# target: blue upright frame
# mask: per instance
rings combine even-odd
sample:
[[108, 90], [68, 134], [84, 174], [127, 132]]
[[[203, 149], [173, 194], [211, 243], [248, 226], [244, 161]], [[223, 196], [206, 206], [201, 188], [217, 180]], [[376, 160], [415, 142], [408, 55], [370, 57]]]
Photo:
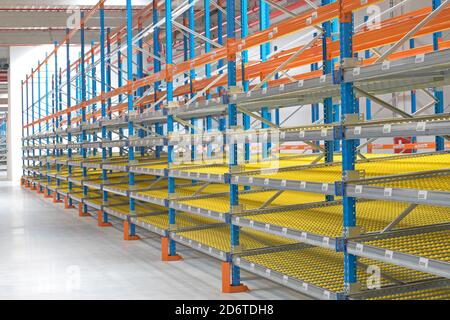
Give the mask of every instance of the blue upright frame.
[[[435, 114], [440, 114], [444, 113], [444, 94], [442, 88], [435, 88], [434, 96], [436, 100], [435, 107]], [[434, 51], [439, 51], [439, 41], [442, 37], [442, 32], [437, 32], [433, 34], [433, 47]], [[435, 139], [436, 145], [436, 151], [441, 151], [445, 150], [445, 145], [444, 138], [437, 135]], [[442, 0], [432, 0], [432, 6], [433, 10], [435, 10], [442, 5]]]
[[[340, 23], [340, 42], [341, 74], [343, 71], [344, 61], [348, 59], [353, 59], [353, 14], [350, 12], [341, 12]], [[353, 285], [357, 282], [357, 259], [355, 255], [348, 254], [345, 244], [343, 249], [344, 259], [344, 293], [350, 293]], [[353, 82], [341, 82], [341, 116], [344, 120], [347, 116], [356, 114], [356, 106]], [[346, 238], [350, 235], [351, 231], [356, 225], [356, 205], [355, 198], [343, 195], [343, 227], [344, 237]], [[355, 171], [356, 147], [356, 140], [348, 140], [344, 138], [342, 141], [342, 163], [343, 179], [349, 171]], [[342, 6], [342, 0], [340, 2]]]
[[[172, 50], [172, 9], [171, 0], [165, 0], [166, 11], [165, 14], [166, 38], [166, 69], [167, 73], [172, 72], [171, 70], [173, 61]], [[172, 75], [170, 75], [170, 79], [167, 79], [166, 84], [167, 103], [170, 105], [173, 101], [173, 86]], [[176, 214], [175, 209], [169, 208], [169, 228], [174, 228], [176, 221]], [[169, 199], [175, 192], [175, 179], [172, 177], [168, 177], [168, 191]], [[167, 120], [167, 133], [168, 135], [172, 133], [174, 129], [174, 122], [173, 115], [168, 115]], [[169, 238], [169, 245], [168, 252], [169, 256], [176, 256], [176, 242]], [[173, 161], [173, 146], [169, 144], [168, 149], [168, 162], [169, 168]]]
[[[235, 0], [227, 0], [226, 10], [227, 24], [227, 41], [235, 41]], [[236, 58], [235, 54], [229, 54], [227, 59], [228, 77], [228, 89], [235, 87], [237, 83], [236, 78]], [[237, 125], [237, 109], [236, 104], [228, 104], [228, 128], [233, 130]], [[232, 172], [234, 167], [238, 165], [237, 150], [237, 143], [233, 142], [229, 147], [229, 171]], [[239, 235], [240, 228], [229, 221], [230, 225], [231, 247], [235, 249], [239, 247], [240, 244]], [[230, 211], [237, 207], [239, 202], [238, 197], [238, 185], [230, 183]], [[238, 286], [241, 284], [240, 275], [240, 268], [232, 263], [231, 270], [231, 286]]]

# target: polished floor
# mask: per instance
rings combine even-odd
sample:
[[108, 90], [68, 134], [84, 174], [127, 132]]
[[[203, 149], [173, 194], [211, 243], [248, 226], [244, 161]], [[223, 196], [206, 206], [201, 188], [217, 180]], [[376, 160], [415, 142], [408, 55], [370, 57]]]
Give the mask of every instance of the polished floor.
[[220, 289], [221, 283], [220, 262], [187, 248], [179, 246], [179, 251], [185, 260], [178, 262], [165, 263], [160, 261], [160, 242], [158, 237], [151, 234], [145, 234], [142, 241], [126, 242], [122, 240], [119, 226], [111, 228], [98, 228], [93, 218], [79, 218], [74, 210], [64, 210], [60, 204], [54, 204], [33, 192], [16, 187], [6, 182], [0, 182], [0, 299], [307, 299], [307, 297], [263, 279], [243, 272], [242, 279], [252, 290], [248, 293], [232, 294], [221, 294]]

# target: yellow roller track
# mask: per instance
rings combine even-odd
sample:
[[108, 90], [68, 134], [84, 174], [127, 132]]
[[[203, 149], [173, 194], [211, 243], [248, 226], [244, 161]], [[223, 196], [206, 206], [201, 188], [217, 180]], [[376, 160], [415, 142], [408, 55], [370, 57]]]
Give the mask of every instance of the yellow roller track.
[[[167, 209], [158, 205], [148, 204], [141, 204], [136, 200], [134, 213], [130, 213], [129, 206], [128, 204], [115, 205], [110, 207], [112, 209], [125, 215], [131, 214], [131, 216], [157, 211], [166, 211]], [[192, 214], [182, 213], [177, 213], [176, 226], [179, 229], [216, 223], [214, 220], [203, 217], [200, 217]], [[137, 218], [138, 221], [144, 222], [165, 230], [169, 230], [169, 222], [168, 213], [162, 213], [157, 215], [143, 216]], [[114, 197], [108, 201], [111, 204], [127, 202], [129, 198], [123, 197]], [[92, 201], [100, 204], [102, 203], [101, 199], [96, 199]]]
[[448, 287], [430, 289], [424, 290], [420, 290], [412, 292], [395, 294], [385, 296], [378, 298], [367, 299], [370, 300], [450, 300], [450, 286], [446, 286]]
[[[291, 191], [285, 191], [271, 203], [269, 207], [304, 203], [319, 202], [324, 200], [324, 196], [319, 194], [315, 194]], [[229, 197], [228, 195], [218, 197], [202, 199], [188, 200], [178, 201], [181, 203], [197, 207], [208, 210], [212, 210], [216, 212], [230, 212]], [[257, 209], [271, 197], [277, 193], [277, 191], [266, 191], [247, 194], [239, 194], [239, 204], [242, 205], [245, 210]], [[229, 187], [228, 187], [225, 191], [229, 191]]]
[[367, 242], [370, 245], [408, 254], [416, 255], [427, 258], [450, 262], [450, 230], [445, 231], [428, 233], [406, 236]]
[[[342, 226], [343, 213], [342, 205], [327, 206], [298, 210], [255, 215], [248, 216], [247, 218], [252, 220], [285, 227], [331, 237], [341, 236], [343, 231]], [[382, 230], [410, 205], [409, 204], [392, 202], [374, 201], [359, 201], [356, 206], [357, 214], [357, 226], [363, 227], [365, 232], [376, 232]], [[419, 205], [393, 228], [406, 228], [443, 223], [450, 221], [450, 208], [443, 207]]]
[[135, 205], [135, 210], [132, 214], [130, 211], [129, 203], [129, 199], [126, 197], [113, 197], [121, 200], [116, 203], [122, 203], [124, 204], [113, 206], [111, 206], [111, 210], [112, 209], [126, 215], [130, 214], [130, 215], [158, 211], [167, 210], [165, 209], [167, 208], [152, 204], [148, 204], [142, 205], [138, 202], [136, 200]]
[[[61, 184], [59, 188], [57, 188], [57, 191], [62, 191], [60, 192], [68, 193], [69, 191], [69, 189], [68, 184]], [[72, 188], [72, 192], [81, 192], [82, 194], [81, 188], [74, 186], [76, 187]]]
[[[177, 234], [189, 239], [193, 240], [222, 251], [229, 252], [231, 251], [231, 240], [230, 225], [224, 225], [224, 226], [192, 231], [186, 231], [178, 232]], [[291, 240], [256, 231], [246, 228], [240, 228], [240, 246], [242, 250], [246, 250], [295, 243]]]
[[[177, 186], [175, 189], [175, 197], [185, 197], [193, 195], [198, 189], [202, 187], [202, 183], [190, 186]], [[199, 193], [200, 195], [224, 192], [229, 191], [229, 185], [214, 184], [210, 184]], [[155, 190], [140, 191], [137, 194], [149, 196], [164, 199], [168, 198], [168, 189], [159, 189]], [[191, 181], [185, 180], [178, 180], [178, 179], [174, 181], [176, 185], [185, 184], [189, 183]]]
[[[260, 169], [279, 168], [301, 165], [309, 164], [317, 158], [317, 155], [311, 155], [311, 156], [289, 159], [281, 159], [270, 161], [255, 161], [261, 159], [253, 159], [256, 160], [252, 163], [246, 164], [243, 165], [242, 169], [248, 171], [256, 170]], [[208, 165], [208, 163], [202, 162], [203, 163], [195, 162], [191, 162], [193, 163], [181, 165], [179, 169], [185, 172], [189, 172], [219, 174], [224, 174], [229, 172], [229, 166], [226, 162], [219, 164], [214, 165], [210, 165], [206, 167], [195, 167], [197, 166]], [[170, 169], [178, 169], [175, 165]], [[323, 159], [318, 162], [323, 162]]]
[[[103, 180], [101, 179], [102, 175], [102, 171], [100, 170], [89, 170], [86, 177], [83, 177], [82, 172], [76, 175], [72, 175], [72, 180], [73, 184], [80, 185], [83, 181], [88, 181], [94, 184], [98, 183], [98, 184], [102, 183]], [[108, 176], [108, 181], [111, 180], [118, 179], [122, 178], [125, 179], [129, 176], [127, 175], [119, 172], [117, 173], [109, 173]]]
[[[207, 225], [216, 223], [215, 221], [207, 218], [197, 216], [192, 214], [184, 213], [177, 213], [176, 220], [176, 229], [180, 229], [199, 226]], [[137, 220], [153, 225], [162, 229], [168, 230], [169, 228], [168, 218], [168, 214], [164, 214], [160, 215], [154, 216], [139, 217]]]
[[[401, 188], [421, 190], [430, 190], [437, 191], [450, 192], [450, 174], [448, 175], [442, 175], [430, 177], [422, 178], [416, 178], [409, 180], [398, 181], [392, 182], [381, 182], [373, 185], [386, 187], [397, 188]], [[448, 166], [450, 167], [450, 163]]]
[[[157, 164], [151, 164], [139, 165], [136, 167], [141, 168], [142, 168], [158, 170], [163, 170], [167, 168], [167, 163], [161, 163]], [[162, 161], [161, 159], [160, 161]]]
[[[129, 185], [128, 182], [129, 177], [127, 173], [119, 172], [109, 173], [106, 180], [101, 179], [101, 172], [97, 177], [94, 175], [91, 177], [88, 176], [86, 180], [88, 180], [89, 184], [98, 186], [98, 187], [102, 184], [106, 185], [111, 184], [112, 187], [123, 190], [128, 190]], [[155, 181], [147, 176], [141, 175], [135, 175], [135, 188], [140, 187], [146, 187]], [[164, 187], [164, 180], [157, 183]]]
[[[400, 174], [434, 170], [448, 169], [450, 161], [450, 154], [439, 154], [435, 155], [409, 157], [383, 160], [378, 159], [372, 162], [357, 163], [356, 170], [364, 170], [366, 178], [381, 176]], [[334, 166], [304, 169], [300, 169], [291, 171], [282, 171], [272, 174], [256, 174], [252, 176], [276, 179], [280, 179], [304, 181], [331, 183], [342, 179], [342, 168], [338, 164]]]
[[[129, 202], [129, 199], [125, 197], [108, 197], [107, 205], [113, 205], [125, 202]], [[103, 205], [103, 198], [96, 197], [91, 199], [86, 199], [89, 203], [93, 203], [99, 205]]]
[[[327, 249], [312, 247], [301, 249], [297, 249], [286, 251], [248, 256], [244, 257], [244, 259], [256, 264], [258, 264], [294, 278], [298, 279], [334, 292], [343, 292], [343, 280], [344, 276], [343, 255]], [[358, 261], [363, 264], [358, 267], [358, 277], [362, 290], [367, 289], [367, 280], [369, 275], [366, 271], [367, 266], [378, 266], [383, 274], [394, 278], [399, 281], [408, 282], [433, 278], [430, 275], [416, 271], [367, 259], [360, 258]], [[381, 282], [381, 286], [392, 285], [395, 283], [382, 277]]]
[[[142, 175], [135, 175], [135, 183], [132, 187], [128, 183], [128, 174], [127, 174], [119, 178], [111, 179], [109, 176], [107, 181], [101, 181], [97, 184], [104, 183], [106, 186], [111, 183], [111, 187], [124, 191], [129, 190], [145, 188], [153, 184], [153, 188], [161, 187], [165, 187], [168, 185], [167, 180], [164, 179], [157, 182], [155, 182], [155, 179], [148, 176]], [[119, 184], [115, 184], [115, 183], [123, 182]]]
[[[88, 191], [87, 195], [85, 197], [82, 189], [72, 189], [72, 192], [71, 190], [70, 195], [80, 198], [88, 198], [101, 197], [102, 195], [100, 191]], [[65, 189], [65, 192], [69, 192], [68, 187], [66, 191]]]

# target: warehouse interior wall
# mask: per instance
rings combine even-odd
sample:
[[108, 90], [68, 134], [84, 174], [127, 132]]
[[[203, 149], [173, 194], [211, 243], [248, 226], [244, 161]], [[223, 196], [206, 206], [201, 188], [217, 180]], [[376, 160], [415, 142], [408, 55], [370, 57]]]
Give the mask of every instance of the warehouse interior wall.
[[[21, 112], [22, 108], [21, 93], [21, 83], [25, 78], [25, 76], [31, 72], [31, 68], [36, 68], [37, 60], [43, 61], [47, 53], [49, 53], [54, 49], [54, 45], [42, 45], [40, 46], [20, 46], [10, 47], [10, 53], [9, 98], [9, 141], [8, 170], [9, 174], [8, 179], [15, 185], [19, 185], [22, 172], [22, 143], [21, 139], [22, 135], [22, 117]], [[71, 49], [71, 59], [75, 60], [79, 54], [79, 46], [73, 46]], [[44, 96], [45, 84], [45, 77], [41, 78], [41, 96]], [[65, 69], [65, 54], [64, 57], [60, 57], [59, 62], [61, 68]], [[49, 73], [54, 71], [53, 59], [51, 59], [49, 65]], [[35, 99], [37, 102], [37, 85], [35, 88]], [[28, 95], [31, 97], [31, 90]], [[37, 79], [35, 79], [35, 84], [37, 84]]]
[[9, 179], [17, 186], [20, 182], [20, 177], [22, 174], [22, 152], [21, 148], [22, 144], [21, 140], [22, 134], [22, 116], [21, 112], [22, 108], [21, 93], [21, 81], [23, 81], [26, 74], [30, 72], [32, 67], [35, 67], [36, 63], [36, 58], [41, 56], [45, 58], [45, 51], [50, 52], [52, 46], [40, 46], [36, 47], [32, 46], [25, 46], [23, 47], [10, 47], [10, 61], [9, 92], [9, 128], [11, 128], [9, 136], [9, 144], [8, 148], [9, 152], [8, 165]]

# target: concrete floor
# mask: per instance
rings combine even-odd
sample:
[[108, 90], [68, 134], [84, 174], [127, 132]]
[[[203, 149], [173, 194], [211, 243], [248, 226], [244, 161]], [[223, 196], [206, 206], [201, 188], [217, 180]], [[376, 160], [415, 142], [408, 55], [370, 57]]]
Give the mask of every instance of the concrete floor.
[[309, 299], [304, 296], [256, 276], [243, 272], [242, 279], [252, 290], [248, 293], [234, 294], [221, 294], [220, 289], [221, 283], [220, 262], [190, 249], [179, 246], [179, 252], [185, 259], [180, 262], [165, 263], [160, 261], [160, 244], [159, 237], [146, 233], [142, 241], [126, 242], [121, 239], [122, 233], [118, 228], [98, 228], [92, 218], [78, 218], [76, 210], [64, 210], [61, 204], [54, 204], [33, 192], [12, 186], [6, 182], [0, 182], [0, 299]]

